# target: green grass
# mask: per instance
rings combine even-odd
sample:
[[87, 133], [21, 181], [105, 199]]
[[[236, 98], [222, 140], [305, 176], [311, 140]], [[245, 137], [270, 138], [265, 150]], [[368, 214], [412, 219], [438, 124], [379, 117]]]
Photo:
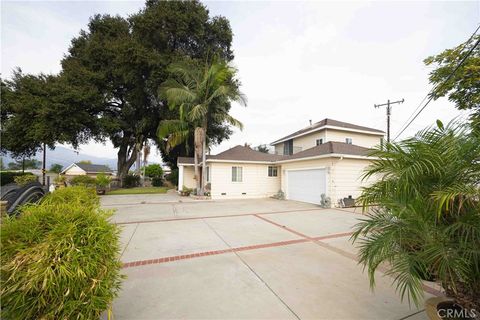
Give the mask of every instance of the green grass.
[[153, 194], [166, 193], [168, 189], [169, 188], [163, 187], [137, 187], [133, 188], [129, 188], [113, 190], [106, 193], [108, 195], [115, 195], [134, 194]]

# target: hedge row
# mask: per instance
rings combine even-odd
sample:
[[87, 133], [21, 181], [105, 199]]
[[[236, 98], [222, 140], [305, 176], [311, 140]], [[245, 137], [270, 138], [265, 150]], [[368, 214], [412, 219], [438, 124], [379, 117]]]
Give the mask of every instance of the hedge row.
[[32, 173], [28, 172], [23, 172], [25, 173], [14, 171], [0, 171], [0, 185], [2, 186], [14, 182], [15, 177], [19, 176], [32, 175], [34, 175]]
[[111, 212], [100, 209], [98, 198], [94, 190], [79, 186], [60, 189], [46, 196], [40, 204], [27, 205], [23, 207], [19, 218], [9, 218], [3, 221], [1, 228], [1, 287], [2, 317], [6, 319], [98, 319], [103, 311], [107, 309], [118, 293], [121, 281], [119, 255], [120, 250], [119, 239], [119, 228], [108, 221]]

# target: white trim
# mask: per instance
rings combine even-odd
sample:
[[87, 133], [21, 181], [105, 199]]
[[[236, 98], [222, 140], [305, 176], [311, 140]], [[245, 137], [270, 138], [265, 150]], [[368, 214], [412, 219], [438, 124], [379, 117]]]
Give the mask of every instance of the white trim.
[[372, 160], [377, 159], [376, 157], [360, 156], [355, 155], [339, 154], [331, 153], [329, 154], [321, 155], [302, 158], [290, 159], [277, 161], [276, 163], [286, 163], [300, 161], [310, 160], [326, 158], [331, 158], [329, 157], [338, 158], [344, 158], [359, 159]]
[[177, 166], [194, 166], [194, 164], [186, 163], [177, 163]]
[[[335, 130], [351, 132], [362, 133], [366, 134], [383, 136], [386, 134], [374, 131], [356, 129], [341, 127], [330, 125], [325, 125], [296, 135], [291, 137], [280, 139], [269, 144], [272, 146], [274, 146], [285, 141], [303, 136], [312, 133], [326, 129], [335, 129]], [[326, 141], [323, 143], [325, 143], [330, 141]]]
[[274, 164], [277, 162], [275, 161], [257, 161], [239, 160], [231, 160], [213, 159], [208, 159], [205, 161], [215, 163], [238, 163], [257, 164]]
[[179, 168], [178, 179], [178, 190], [180, 193], [183, 189], [184, 180], [183, 182], [184, 176], [184, 167], [185, 166], [181, 165], [177, 168]]
[[[326, 154], [309, 157], [290, 159], [271, 161], [259, 161], [237, 160], [232, 160], [210, 159], [205, 160], [208, 163], [234, 163], [257, 164], [274, 165], [291, 162], [308, 160], [326, 158], [332, 157], [337, 158], [341, 158], [364, 159], [373, 160], [378, 158], [374, 157], [354, 155], [335, 153], [330, 153]], [[194, 164], [188, 164], [178, 163], [178, 166], [194, 166]], [[201, 166], [201, 163], [198, 164]]]

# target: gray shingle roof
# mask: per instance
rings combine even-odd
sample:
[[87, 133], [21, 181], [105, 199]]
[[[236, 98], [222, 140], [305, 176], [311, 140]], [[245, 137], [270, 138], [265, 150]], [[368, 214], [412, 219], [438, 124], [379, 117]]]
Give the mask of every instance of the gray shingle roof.
[[[330, 154], [336, 154], [362, 156], [367, 156], [370, 150], [370, 149], [356, 145], [330, 141], [325, 143], [297, 153], [292, 155], [277, 155], [264, 153], [253, 150], [251, 148], [238, 145], [217, 155], [211, 155], [207, 156], [207, 160], [222, 160], [245, 161], [254, 161], [271, 162], [273, 163], [279, 161], [292, 160], [312, 157]], [[194, 164], [194, 158], [186, 157], [178, 157], [177, 163], [182, 164]]]
[[372, 128], [357, 125], [326, 118], [307, 127], [290, 134], [271, 143], [273, 145], [280, 141], [291, 138], [304, 133], [320, 128], [324, 126], [333, 126], [342, 128], [359, 130], [368, 131], [375, 133], [384, 133], [384, 131]]
[[93, 173], [97, 173], [102, 172], [111, 173], [112, 171], [110, 168], [104, 165], [95, 164], [79, 163], [75, 163], [75, 165], [76, 165], [88, 173], [88, 172]]

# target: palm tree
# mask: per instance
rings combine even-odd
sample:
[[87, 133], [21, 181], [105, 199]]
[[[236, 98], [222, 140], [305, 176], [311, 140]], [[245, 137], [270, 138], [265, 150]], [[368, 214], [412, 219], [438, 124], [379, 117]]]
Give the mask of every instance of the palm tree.
[[379, 180], [363, 190], [360, 200], [365, 208], [375, 206], [356, 226], [352, 239], [358, 243], [360, 261], [368, 270], [371, 287], [375, 285], [374, 273], [380, 265], [386, 265], [388, 269], [387, 274], [391, 275], [402, 298], [406, 296], [418, 306], [423, 295], [423, 280], [434, 280], [441, 284], [448, 295], [455, 298], [457, 302], [467, 308], [480, 308], [478, 297], [480, 290], [480, 135], [466, 125], [452, 123], [445, 127], [439, 121], [436, 127], [419, 132], [415, 137], [400, 142], [387, 144], [384, 148], [373, 151], [371, 155], [377, 158], [367, 170], [364, 177], [378, 177]]
[[[230, 115], [226, 106], [231, 102], [237, 102], [245, 106], [247, 100], [239, 90], [239, 83], [236, 79], [237, 70], [222, 61], [203, 65], [199, 65], [192, 61], [172, 64], [168, 69], [174, 77], [164, 82], [160, 89], [160, 93], [167, 101], [170, 108], [178, 108], [180, 118], [176, 120], [165, 120], [160, 123], [158, 133], [160, 139], [167, 138], [167, 150], [187, 140], [190, 133], [194, 130], [194, 163], [197, 194], [204, 194], [205, 174], [206, 150], [208, 146], [208, 134], [207, 129], [210, 120], [216, 123], [228, 123], [243, 130], [242, 123]], [[202, 177], [200, 185], [198, 163], [200, 157], [202, 161]]]

